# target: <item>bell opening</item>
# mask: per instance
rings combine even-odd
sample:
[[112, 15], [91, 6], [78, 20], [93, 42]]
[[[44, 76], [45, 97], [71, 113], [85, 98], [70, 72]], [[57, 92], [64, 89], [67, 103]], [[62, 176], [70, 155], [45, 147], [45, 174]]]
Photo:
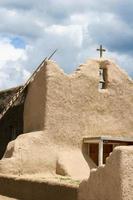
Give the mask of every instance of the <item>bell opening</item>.
[[107, 87], [107, 68], [104, 68], [100, 67], [99, 70], [99, 79], [100, 77], [99, 84], [99, 89], [106, 89]]

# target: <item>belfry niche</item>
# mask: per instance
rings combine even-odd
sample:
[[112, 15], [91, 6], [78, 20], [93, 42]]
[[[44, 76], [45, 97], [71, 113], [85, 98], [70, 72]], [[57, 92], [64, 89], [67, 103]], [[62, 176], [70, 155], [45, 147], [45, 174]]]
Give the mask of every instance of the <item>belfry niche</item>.
[[107, 67], [100, 65], [99, 70], [99, 89], [107, 89], [108, 81], [108, 71]]

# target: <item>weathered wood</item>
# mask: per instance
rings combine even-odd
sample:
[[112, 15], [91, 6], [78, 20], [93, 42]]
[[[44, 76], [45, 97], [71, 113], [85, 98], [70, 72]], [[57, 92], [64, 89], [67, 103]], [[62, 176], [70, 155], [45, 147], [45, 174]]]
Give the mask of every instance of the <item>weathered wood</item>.
[[99, 154], [98, 158], [98, 162], [99, 166], [103, 165], [103, 141], [101, 141], [103, 140], [99, 141], [99, 150], [98, 154]]

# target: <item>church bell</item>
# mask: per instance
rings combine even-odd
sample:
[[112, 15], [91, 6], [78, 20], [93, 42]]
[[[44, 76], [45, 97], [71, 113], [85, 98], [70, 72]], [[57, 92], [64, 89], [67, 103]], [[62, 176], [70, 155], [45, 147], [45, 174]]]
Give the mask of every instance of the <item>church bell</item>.
[[98, 82], [102, 83], [106, 83], [105, 82], [103, 78], [103, 69], [99, 69], [100, 81]]
[[103, 78], [102, 76], [100, 79], [100, 83], [105, 83], [104, 79]]

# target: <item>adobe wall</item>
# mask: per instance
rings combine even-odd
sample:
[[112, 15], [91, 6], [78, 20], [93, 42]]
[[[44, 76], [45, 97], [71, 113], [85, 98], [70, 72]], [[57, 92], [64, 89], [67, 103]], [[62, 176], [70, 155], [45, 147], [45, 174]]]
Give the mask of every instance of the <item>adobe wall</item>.
[[[53, 135], [57, 139], [61, 134], [67, 144], [71, 137], [71, 142], [75, 144], [77, 139], [78, 144], [81, 138], [81, 135], [114, 135], [132, 135], [133, 128], [132, 124], [133, 106], [132, 102], [133, 100], [133, 83], [125, 73], [115, 64], [111, 61], [105, 60], [101, 62], [98, 60], [90, 60], [79, 67], [75, 73], [68, 75], [64, 74], [62, 70], [52, 61], [47, 61], [46, 65], [38, 74], [30, 85], [28, 91], [28, 93], [25, 104], [24, 119], [24, 128], [25, 132], [34, 131], [44, 129], [48, 131], [53, 139]], [[100, 62], [108, 71], [108, 82], [107, 89], [99, 91], [98, 89], [99, 79], [99, 70]]]
[[21, 174], [38, 173], [44, 173], [58, 174], [72, 177], [77, 179], [81, 179], [89, 176], [90, 169], [93, 165], [92, 161], [88, 161], [89, 167], [87, 164], [81, 153], [81, 141], [83, 136], [110, 135], [123, 135], [128, 136], [133, 134], [133, 83], [126, 74], [121, 71], [112, 61], [102, 61], [102, 65], [108, 69], [108, 86], [106, 90], [98, 91], [99, 77], [99, 66], [101, 61], [97, 60], [89, 60], [78, 68], [76, 72], [70, 75], [66, 75], [53, 61], [47, 61], [44, 68], [41, 69], [33, 81], [29, 86], [24, 108], [24, 131], [26, 134], [19, 136], [15, 141], [8, 145], [4, 158], [0, 162], [0, 173], [18, 174], [21, 167]]
[[[79, 67], [76, 72], [70, 75], [64, 74], [55, 64], [48, 60], [47, 67], [47, 97], [45, 121], [45, 130], [47, 130], [52, 140], [59, 144], [66, 144], [72, 146], [78, 146], [83, 136], [112, 135], [124, 135], [126, 136], [133, 135], [133, 83], [124, 72], [122, 72], [118, 66], [117, 66], [111, 61], [106, 60], [102, 61], [102, 66], [107, 68], [108, 72], [108, 84], [107, 89], [103, 90], [98, 90], [99, 78], [99, 67], [101, 62], [98, 60], [89, 60], [84, 64]], [[55, 73], [52, 71], [56, 69]]]
[[[40, 180], [38, 179], [10, 176], [4, 176], [0, 175], [0, 195], [6, 196], [6, 199], [10, 199], [27, 200], [45, 200], [43, 199], [50, 200], [54, 200], [52, 199], [61, 200], [77, 200], [78, 186], [70, 184], [59, 183], [54, 181], [48, 181], [41, 179]], [[0, 196], [0, 200], [4, 200], [4, 198]]]
[[[52, 61], [47, 61], [46, 66], [38, 73], [33, 82], [29, 85], [28, 93], [25, 104], [24, 119], [24, 128], [25, 132], [40, 130], [44, 129], [48, 131], [50, 136], [58, 142], [59, 137], [59, 142], [63, 140], [70, 144], [70, 138], [72, 144], [78, 143], [82, 136], [97, 135], [132, 135], [133, 127], [133, 91], [133, 83], [125, 73], [115, 64], [112, 61], [106, 60], [101, 61], [97, 60], [90, 60], [79, 67], [75, 73], [67, 75]], [[99, 67], [100, 65], [107, 68], [108, 74], [108, 80], [107, 89], [103, 90], [98, 90], [99, 78]]]
[[[54, 149], [51, 147], [53, 146], [48, 139], [43, 136], [42, 138], [43, 132], [41, 131], [38, 132], [33, 132], [21, 135], [15, 140], [9, 143], [7, 147], [6, 151], [1, 161], [0, 162], [0, 173], [5, 174], [21, 175], [26, 174], [36, 174], [47, 173], [49, 168], [49, 172], [53, 171], [53, 167], [55, 170], [55, 160], [55, 156]], [[50, 161], [51, 165], [49, 163]]]
[[84, 180], [80, 185], [79, 190], [78, 200], [108, 200], [132, 200], [133, 196], [133, 146], [125, 146], [121, 147], [117, 147], [110, 156], [107, 160], [105, 166], [98, 167], [98, 169], [92, 170], [90, 176], [88, 180]]
[[46, 70], [45, 65], [37, 74], [28, 87], [27, 94], [24, 107], [24, 133], [30, 132], [43, 130], [44, 129], [45, 113], [46, 95], [47, 86], [46, 77]]

